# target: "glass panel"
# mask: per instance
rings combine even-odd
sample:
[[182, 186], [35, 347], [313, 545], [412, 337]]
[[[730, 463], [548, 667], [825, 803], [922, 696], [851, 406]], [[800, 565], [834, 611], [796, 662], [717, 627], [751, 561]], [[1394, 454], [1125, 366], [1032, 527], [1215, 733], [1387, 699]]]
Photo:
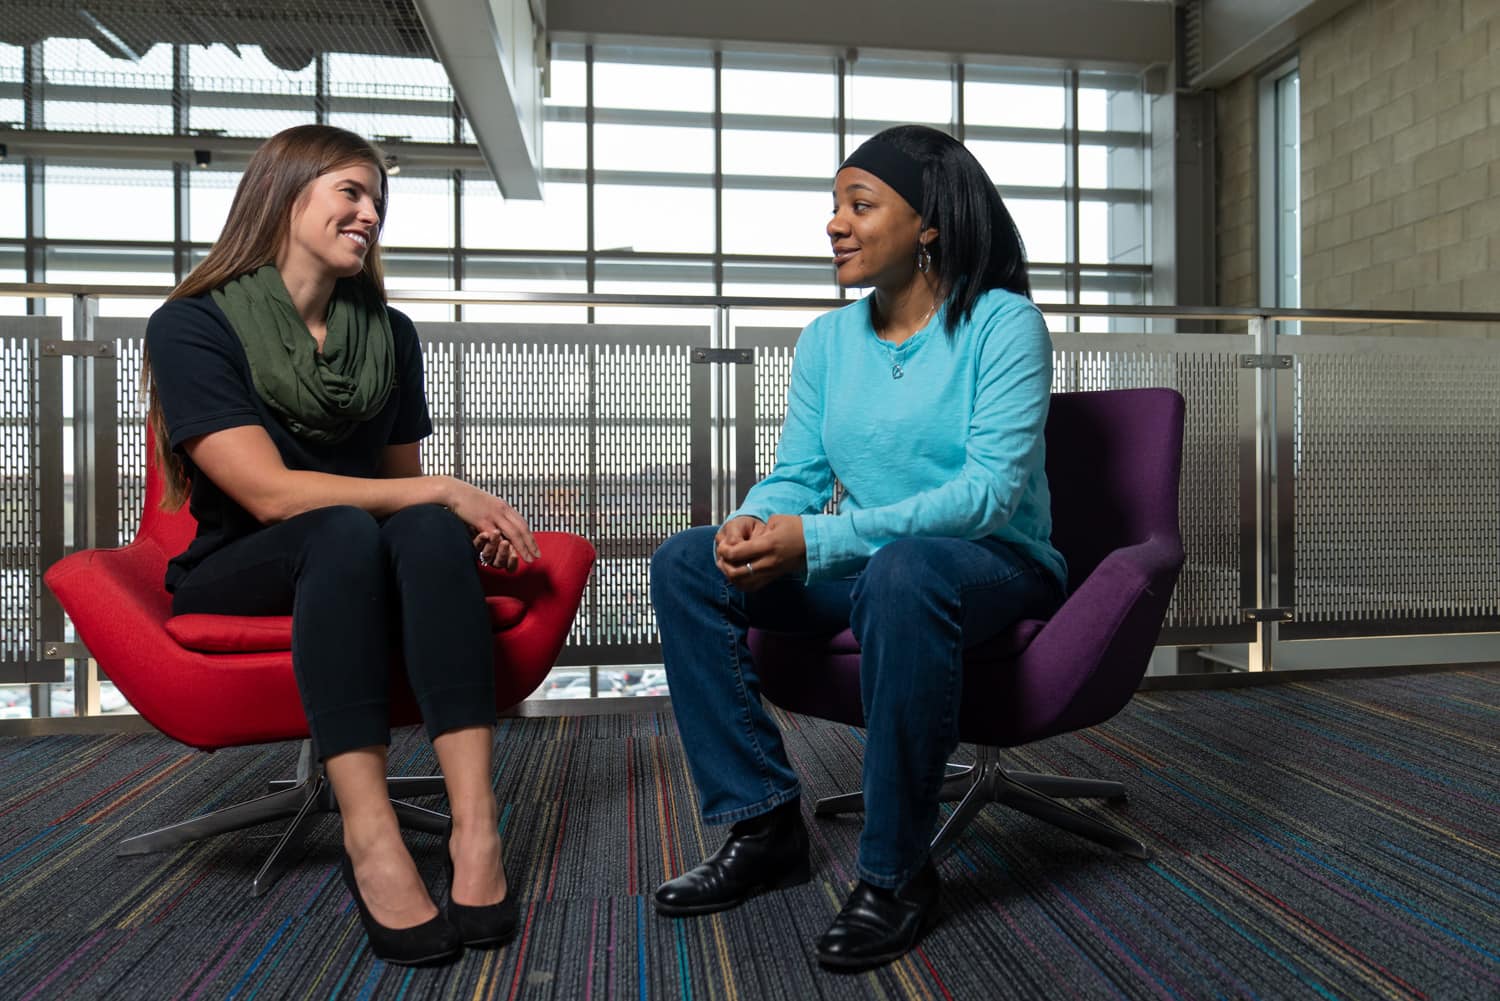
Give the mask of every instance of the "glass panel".
[[259, 46], [242, 46], [237, 53], [222, 45], [193, 46], [188, 49], [189, 86], [192, 92], [188, 110], [188, 123], [190, 130], [215, 131], [234, 136], [269, 136], [286, 128], [315, 121], [316, 66], [312, 61], [299, 70], [289, 71], [271, 62]]
[[390, 204], [382, 227], [381, 242], [384, 247], [451, 247], [454, 242], [454, 215], [453, 182], [450, 177], [421, 177], [403, 173], [389, 179]]
[[554, 55], [549, 65], [549, 92], [545, 100], [546, 105], [583, 107], [586, 103], [587, 66], [582, 60], [561, 59]]
[[[465, 258], [465, 290], [529, 293], [582, 293], [587, 291], [585, 261], [581, 258], [511, 258], [474, 255]], [[463, 306], [463, 319], [475, 321], [550, 323], [587, 323], [588, 308], [579, 306], [519, 305], [480, 305]]]
[[[46, 281], [66, 284], [92, 284], [170, 286], [174, 284], [172, 255], [169, 248], [55, 247], [48, 247], [45, 257]], [[65, 299], [57, 301], [71, 311], [71, 303]], [[116, 309], [104, 315], [121, 315]]]
[[190, 88], [196, 92], [219, 91], [230, 93], [270, 93], [314, 95], [316, 86], [316, 65], [312, 60], [299, 70], [288, 70], [270, 61], [261, 46], [243, 45], [234, 50], [223, 44], [188, 47], [188, 76]]
[[838, 165], [836, 137], [831, 131], [824, 133], [781, 132], [772, 130], [759, 131], [726, 129], [722, 134], [723, 168], [725, 174], [816, 178], [830, 181]]
[[[20, 46], [0, 43], [0, 82], [15, 84], [23, 81], [24, 49]], [[20, 97], [0, 97], [0, 123], [8, 123], [15, 127], [21, 127], [24, 122], [24, 107]]]
[[[287, 128], [315, 122], [315, 115], [312, 98], [305, 98], [305, 106], [283, 109], [223, 107], [202, 104], [195, 99], [189, 110], [189, 128], [201, 132], [215, 132], [238, 137], [268, 137]], [[202, 137], [201, 147], [213, 150], [212, 135]]]
[[714, 135], [712, 129], [631, 125], [599, 124], [595, 127], [594, 161], [596, 170], [660, 171], [664, 172], [710, 174], [714, 171]]
[[595, 193], [595, 245], [597, 249], [673, 252], [711, 252], [714, 248], [714, 192], [709, 188], [649, 187], [599, 184]]
[[1144, 132], [1144, 100], [1139, 81], [1126, 77], [1111, 77], [1085, 73], [1080, 76], [1079, 105], [1079, 127], [1081, 131], [1121, 131]]
[[972, 125], [1049, 129], [1064, 129], [1066, 122], [1066, 89], [1060, 83], [1032, 83], [998, 82], [966, 77], [964, 87], [965, 124]]
[[146, 51], [139, 60], [112, 56], [87, 39], [54, 37], [43, 41], [44, 81], [51, 84], [114, 87], [148, 88], [171, 90], [173, 52], [170, 44], [156, 44]]
[[[685, 295], [708, 296], [714, 293], [712, 266], [705, 262], [654, 261], [646, 260], [600, 260], [597, 267], [595, 288], [598, 292], [649, 295]], [[682, 307], [620, 307], [598, 307], [595, 312], [597, 323], [681, 325], [711, 325], [714, 320], [713, 310]]]
[[821, 72], [804, 72], [724, 67], [721, 73], [723, 111], [727, 114], [777, 115], [828, 118], [831, 124], [837, 113], [837, 88], [833, 65], [830, 59]]
[[[734, 296], [755, 296], [836, 299], [839, 293], [834, 280], [834, 272], [830, 264], [807, 264], [784, 262], [735, 262], [726, 262], [724, 269], [724, 294]], [[739, 322], [750, 322], [742, 316]]]
[[474, 248], [524, 248], [558, 250], [584, 250], [587, 242], [587, 205], [585, 185], [547, 182], [544, 189], [545, 200], [508, 200], [503, 197], [492, 179], [466, 177], [464, 181], [462, 207], [463, 246]]
[[189, 173], [187, 180], [189, 209], [188, 237], [191, 242], [211, 244], [216, 241], [226, 221], [241, 174], [237, 172], [213, 170], [196, 170]]
[[545, 168], [584, 170], [587, 163], [587, 129], [584, 123], [545, 121], [543, 125], [543, 159]]
[[454, 287], [450, 257], [446, 255], [401, 253], [382, 251], [386, 290], [393, 296], [393, 305], [414, 320], [450, 321], [454, 319], [454, 306], [450, 304], [421, 302], [402, 302], [394, 298], [400, 291], [451, 291]]
[[1107, 204], [1102, 202], [1082, 202], [1079, 207], [1079, 256], [1080, 261], [1099, 262], [1106, 262], [1110, 260], [1108, 241], [1109, 233]]
[[971, 140], [965, 144], [979, 161], [996, 185], [1063, 187], [1066, 181], [1068, 147], [1062, 143], [1041, 143]]
[[[418, 114], [378, 113], [361, 109], [360, 111], [335, 111], [329, 115], [329, 124], [347, 129], [376, 142], [406, 141], [444, 143], [450, 141], [453, 133], [452, 119], [449, 115], [438, 116]], [[399, 109], [400, 102], [393, 100], [381, 106]]]
[[1068, 240], [1066, 206], [1062, 200], [1006, 199], [1005, 203], [1021, 235], [1029, 261], [1056, 263], [1066, 262]]
[[705, 66], [659, 65], [655, 66], [636, 63], [613, 63], [596, 58], [594, 66], [594, 96], [597, 107], [667, 111], [694, 111], [709, 112], [713, 111], [714, 91], [713, 71], [704, 52]]
[[43, 188], [45, 235], [51, 238], [102, 240], [172, 240], [174, 227], [173, 183], [171, 171], [49, 166], [46, 170]]
[[[19, 163], [0, 163], [0, 237], [25, 237], [25, 200], [24, 167]], [[1, 142], [4, 134], [0, 134]]]
[[1300, 306], [1300, 256], [1300, 72], [1294, 71], [1278, 81], [1276, 86], [1277, 138], [1276, 164], [1278, 188], [1277, 198], [1278, 206], [1278, 304], [1290, 307]]
[[328, 57], [329, 90], [332, 95], [370, 96], [374, 87], [385, 86], [411, 97], [451, 99], [452, 93], [445, 70], [436, 59], [333, 52]]
[[830, 216], [830, 195], [822, 192], [727, 190], [723, 193], [724, 252], [736, 254], [766, 254], [796, 256], [829, 256], [831, 252], [826, 226]]
[[[168, 133], [172, 131], [170, 95], [172, 80], [172, 46], [164, 44], [154, 46], [139, 61], [109, 56], [91, 42], [82, 39], [52, 38], [43, 43], [44, 79], [49, 86], [43, 91], [43, 120], [50, 129], [82, 131], [110, 131]], [[110, 101], [110, 88], [129, 88], [133, 98], [129, 103]], [[159, 98], [140, 99], [138, 94], [159, 91]]]
[[946, 130], [954, 118], [953, 87], [948, 67], [942, 64], [859, 61], [851, 66], [846, 91], [849, 118], [881, 122], [930, 124]]

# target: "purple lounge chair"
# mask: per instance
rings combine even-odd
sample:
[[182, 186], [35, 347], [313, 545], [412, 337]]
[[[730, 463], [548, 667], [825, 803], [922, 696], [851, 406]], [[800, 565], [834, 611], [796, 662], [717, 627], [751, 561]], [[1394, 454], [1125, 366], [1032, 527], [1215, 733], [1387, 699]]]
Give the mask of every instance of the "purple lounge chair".
[[[977, 745], [978, 762], [951, 774], [943, 789], [943, 801], [962, 800], [932, 842], [933, 857], [940, 857], [986, 802], [998, 801], [1136, 858], [1150, 858], [1147, 846], [1114, 825], [1078, 811], [1060, 800], [1077, 796], [1124, 800], [1126, 787], [1117, 782], [1016, 772], [1001, 768], [994, 749], [1019, 745], [1104, 722], [1127, 704], [1145, 672], [1184, 558], [1177, 521], [1185, 401], [1170, 388], [1054, 394], [1046, 430], [1046, 464], [1052, 501], [1053, 541], [1070, 565], [1069, 597], [1049, 621], [1025, 620], [994, 639], [966, 652], [960, 740]], [[766, 697], [782, 708], [851, 725], [863, 725], [859, 680], [859, 647], [849, 630], [834, 636], [751, 631], [749, 643]], [[824, 815], [862, 810], [860, 792], [820, 799], [814, 813]]]

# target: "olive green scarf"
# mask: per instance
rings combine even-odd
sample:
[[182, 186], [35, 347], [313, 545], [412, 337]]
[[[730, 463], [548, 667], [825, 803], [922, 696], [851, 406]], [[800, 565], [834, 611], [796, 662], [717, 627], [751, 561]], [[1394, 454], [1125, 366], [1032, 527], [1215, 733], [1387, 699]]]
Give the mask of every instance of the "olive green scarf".
[[384, 406], [394, 384], [394, 344], [388, 313], [379, 298], [359, 279], [339, 279], [328, 307], [326, 338], [321, 352], [294, 304], [276, 267], [267, 264], [211, 293], [244, 347], [256, 390], [296, 436], [312, 441], [336, 444], [348, 436], [360, 423], [374, 416]]

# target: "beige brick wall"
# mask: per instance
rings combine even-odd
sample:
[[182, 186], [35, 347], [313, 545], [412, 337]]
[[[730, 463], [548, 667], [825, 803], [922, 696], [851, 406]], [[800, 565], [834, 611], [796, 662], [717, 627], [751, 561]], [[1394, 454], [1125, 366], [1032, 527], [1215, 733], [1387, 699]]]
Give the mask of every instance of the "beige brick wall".
[[1218, 91], [1215, 97], [1217, 236], [1217, 277], [1219, 304], [1227, 306], [1256, 306], [1259, 300], [1257, 278], [1257, 179], [1255, 146], [1257, 103], [1257, 83], [1253, 77], [1245, 77]]
[[[1302, 284], [1304, 305], [1310, 308], [1403, 309], [1452, 309], [1500, 311], [1500, 0], [1361, 0], [1298, 41], [1302, 112]], [[1242, 306], [1256, 301], [1254, 242], [1247, 247], [1240, 231], [1255, 214], [1254, 166], [1245, 137], [1254, 135], [1255, 80], [1249, 76], [1219, 91], [1221, 303]]]

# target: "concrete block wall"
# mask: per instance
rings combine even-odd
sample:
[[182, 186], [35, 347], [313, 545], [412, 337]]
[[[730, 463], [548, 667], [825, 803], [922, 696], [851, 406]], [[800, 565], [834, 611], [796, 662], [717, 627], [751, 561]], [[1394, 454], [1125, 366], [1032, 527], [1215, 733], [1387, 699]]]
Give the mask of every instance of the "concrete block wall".
[[1257, 212], [1257, 154], [1256, 150], [1257, 80], [1252, 76], [1246, 76], [1219, 90], [1215, 96], [1216, 169], [1218, 293], [1220, 305], [1253, 307], [1259, 304], [1257, 257], [1258, 235]]
[[[1301, 109], [1302, 261], [1303, 304], [1309, 308], [1500, 311], [1500, 0], [1359, 0], [1298, 41]], [[1247, 249], [1241, 228], [1254, 225], [1256, 197], [1253, 149], [1257, 101], [1253, 74], [1217, 92], [1220, 148], [1219, 249], [1221, 303], [1251, 306], [1258, 298], [1253, 237]]]

